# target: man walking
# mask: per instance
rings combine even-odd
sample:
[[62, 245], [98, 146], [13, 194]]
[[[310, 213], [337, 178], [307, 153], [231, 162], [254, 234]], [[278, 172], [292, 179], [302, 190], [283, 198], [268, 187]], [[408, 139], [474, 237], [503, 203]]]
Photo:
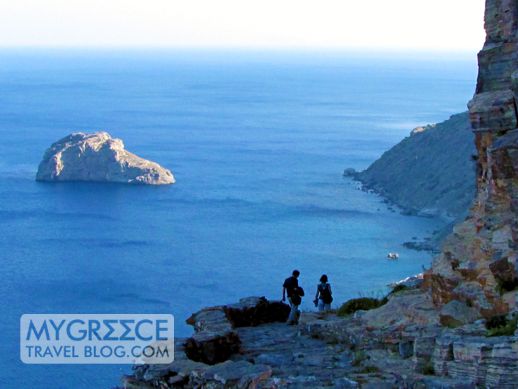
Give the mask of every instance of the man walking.
[[284, 282], [283, 287], [283, 296], [282, 301], [286, 301], [286, 294], [291, 308], [287, 323], [290, 325], [294, 325], [298, 323], [299, 312], [298, 307], [301, 302], [301, 296], [303, 296], [302, 288], [299, 288], [298, 282], [298, 278], [300, 274], [299, 270], [294, 270], [291, 277], [287, 278]]

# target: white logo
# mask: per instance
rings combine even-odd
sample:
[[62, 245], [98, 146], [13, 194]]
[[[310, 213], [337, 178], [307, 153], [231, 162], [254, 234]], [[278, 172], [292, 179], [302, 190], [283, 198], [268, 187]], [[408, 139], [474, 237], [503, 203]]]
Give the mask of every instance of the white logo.
[[31, 364], [167, 364], [172, 362], [174, 358], [174, 319], [172, 315], [161, 314], [26, 314], [21, 316], [20, 323], [20, 357], [23, 363]]

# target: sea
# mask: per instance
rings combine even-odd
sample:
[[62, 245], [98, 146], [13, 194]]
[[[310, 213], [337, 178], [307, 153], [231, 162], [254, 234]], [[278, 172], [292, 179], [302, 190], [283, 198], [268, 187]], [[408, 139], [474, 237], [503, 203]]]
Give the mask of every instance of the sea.
[[[303, 310], [314, 310], [311, 300], [320, 276], [327, 273], [334, 292], [334, 305], [359, 296], [382, 296], [390, 283], [429, 268], [432, 254], [405, 249], [401, 243], [430, 236], [441, 224], [437, 219], [407, 216], [375, 194], [362, 191], [357, 183], [343, 176], [344, 168], [364, 169], [417, 126], [442, 121], [463, 110], [473, 94], [477, 70], [475, 53], [365, 52], [264, 50], [30, 49], [0, 49], [0, 258], [1, 388], [117, 388], [121, 375], [131, 373], [130, 365], [24, 365], [19, 358], [19, 317], [26, 313], [167, 313], [175, 316], [175, 336], [186, 337], [193, 331], [184, 320], [202, 307], [235, 302], [245, 296], [263, 296], [276, 301], [282, 297], [282, 283], [294, 268], [301, 270], [300, 283], [306, 292]], [[128, 150], [171, 169], [178, 183], [170, 186], [139, 186], [99, 183], [36, 183], [35, 175], [44, 151], [54, 142], [74, 131], [92, 132], [101, 130], [123, 140]], [[399, 252], [398, 261], [387, 261], [387, 252]]]

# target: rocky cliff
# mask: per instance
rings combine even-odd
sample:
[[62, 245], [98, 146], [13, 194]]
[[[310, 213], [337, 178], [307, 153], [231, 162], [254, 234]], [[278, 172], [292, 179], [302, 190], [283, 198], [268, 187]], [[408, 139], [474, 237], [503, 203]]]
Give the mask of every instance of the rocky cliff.
[[510, 0], [487, 0], [485, 16], [486, 42], [479, 56], [479, 73], [475, 96], [469, 104], [470, 118], [475, 136], [477, 152], [477, 194], [468, 219], [455, 227], [454, 232], [447, 240], [441, 255], [434, 262], [430, 277], [434, 302], [441, 306], [455, 299], [475, 308], [485, 318], [518, 310], [518, 128], [518, 119], [516, 101], [518, 91], [518, 2]]
[[362, 307], [342, 318], [334, 314], [302, 314], [301, 322], [296, 330], [282, 323], [270, 323], [286, 317], [286, 309], [260, 299], [246, 299], [238, 305], [206, 309], [194, 315], [191, 321], [196, 332], [191, 339], [181, 342], [178, 360], [167, 366], [138, 366], [134, 374], [124, 379], [125, 386], [129, 388], [368, 388], [441, 388], [445, 389], [478, 388], [516, 388], [518, 380], [518, 281], [517, 277], [518, 201], [518, 117], [515, 100], [518, 94], [518, 38], [518, 2], [514, 0], [486, 0], [486, 21], [487, 41], [479, 56], [480, 71], [475, 98], [468, 104], [477, 147], [476, 197], [468, 218], [457, 226], [421, 284], [396, 289], [372, 309], [355, 301], [346, 306]]
[[324, 389], [373, 388], [438, 389], [514, 388], [518, 378], [518, 337], [487, 337], [487, 330], [481, 321], [453, 329], [440, 326], [440, 318], [429, 294], [417, 289], [409, 289], [389, 295], [387, 303], [376, 310], [360, 311], [343, 318], [333, 313], [303, 313], [298, 327], [286, 325], [289, 308], [282, 303], [254, 297], [243, 299], [237, 304], [206, 308], [194, 314], [188, 321], [195, 329], [193, 336], [187, 339], [177, 339], [175, 346], [175, 361], [166, 365], [136, 365], [132, 374], [121, 378], [125, 389], [173, 388], [184, 389], [206, 388], [217, 389], [270, 389], [307, 388]]
[[453, 116], [444, 122], [414, 129], [409, 136], [386, 152], [365, 170], [354, 175], [366, 188], [372, 189], [400, 207], [410, 213], [437, 216], [441, 216], [448, 220], [458, 220], [466, 216], [475, 194], [475, 169], [472, 157], [475, 153], [474, 138], [467, 112]]
[[158, 185], [165, 184], [173, 184], [175, 180], [173, 174], [168, 170], [155, 163], [139, 157], [125, 150], [122, 140], [112, 138], [107, 132], [100, 132], [89, 134], [79, 132], [71, 134], [53, 144], [45, 153], [38, 169], [36, 180], [53, 182], [60, 181], [87, 181]]

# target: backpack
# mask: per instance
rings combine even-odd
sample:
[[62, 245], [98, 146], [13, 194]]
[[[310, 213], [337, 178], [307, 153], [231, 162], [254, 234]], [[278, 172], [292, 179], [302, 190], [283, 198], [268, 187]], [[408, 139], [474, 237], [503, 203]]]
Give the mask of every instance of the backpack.
[[304, 291], [301, 287], [297, 287], [299, 288], [296, 288], [295, 293], [291, 296], [291, 300], [294, 305], [300, 305], [302, 300], [302, 298], [300, 297], [304, 296]]
[[292, 296], [296, 294], [296, 289], [298, 285], [297, 279], [293, 277], [288, 277], [284, 282], [283, 287], [286, 288], [287, 293], [288, 297], [294, 297]]
[[326, 283], [325, 285], [319, 284], [318, 289], [320, 293], [320, 298], [323, 302], [325, 304], [331, 304], [333, 300], [333, 298], [331, 294], [330, 285]]

